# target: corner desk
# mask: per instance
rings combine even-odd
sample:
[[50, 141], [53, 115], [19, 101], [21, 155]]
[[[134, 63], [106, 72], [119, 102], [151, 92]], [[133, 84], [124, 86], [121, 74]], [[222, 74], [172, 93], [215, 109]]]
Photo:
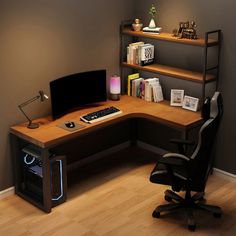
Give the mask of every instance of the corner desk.
[[[51, 116], [33, 120], [41, 125], [36, 129], [28, 129], [25, 123], [10, 127], [12, 154], [14, 169], [15, 193], [39, 208], [48, 213], [51, 212], [52, 206], [53, 208], [51, 189], [51, 174], [50, 159], [52, 158], [50, 154], [50, 149], [65, 142], [68, 142], [77, 139], [83, 135], [89, 133], [94, 133], [98, 130], [129, 119], [130, 120], [137, 118], [144, 118], [164, 125], [176, 129], [182, 133], [183, 138], [185, 138], [189, 130], [199, 126], [202, 122], [201, 114], [198, 112], [194, 112], [182, 109], [183, 108], [170, 106], [168, 101], [164, 101], [159, 103], [147, 102], [141, 99], [124, 95], [123, 95], [119, 101], [109, 101], [98, 103], [96, 107], [88, 107], [68, 114], [53, 121]], [[42, 195], [41, 199], [28, 194], [23, 190], [22, 185], [23, 177], [21, 165], [20, 154], [23, 148], [28, 145], [33, 145], [39, 149], [41, 154], [42, 168]], [[121, 110], [122, 113], [110, 118], [91, 124], [85, 123], [80, 120], [80, 116], [94, 111], [102, 109], [109, 106], [114, 106]], [[84, 127], [73, 132], [67, 131], [57, 126], [67, 121], [74, 121], [75, 123], [83, 125]], [[65, 171], [63, 181], [66, 186], [66, 173]]]

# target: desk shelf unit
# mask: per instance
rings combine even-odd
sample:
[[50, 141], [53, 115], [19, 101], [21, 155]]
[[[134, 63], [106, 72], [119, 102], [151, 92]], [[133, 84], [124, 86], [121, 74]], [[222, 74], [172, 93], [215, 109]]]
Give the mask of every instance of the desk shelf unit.
[[12, 155], [13, 157], [14, 171], [15, 193], [24, 199], [47, 213], [51, 212], [51, 208], [58, 205], [62, 203], [66, 200], [66, 190], [67, 186], [66, 169], [66, 163], [65, 156], [59, 155], [52, 155], [49, 149], [45, 148], [41, 148], [40, 146], [36, 145], [29, 140], [25, 140], [23, 137], [11, 134]]
[[[219, 89], [218, 88], [219, 70], [219, 66], [221, 43], [221, 30], [210, 31], [205, 33], [205, 37], [191, 40], [192, 39], [179, 38], [175, 37], [170, 33], [161, 32], [160, 34], [151, 33], [140, 31], [132, 31], [132, 21], [122, 21], [120, 29], [120, 66], [121, 70], [120, 72], [122, 80], [122, 93], [125, 94], [127, 86], [126, 87], [127, 82], [125, 78], [124, 72], [124, 68], [129, 68], [135, 71], [145, 71], [167, 76], [174, 78], [185, 80], [200, 84], [202, 89], [201, 94], [200, 100], [204, 102], [206, 95], [206, 84], [208, 83], [215, 82], [215, 90]], [[133, 64], [128, 64], [126, 61], [126, 37], [131, 37], [132, 42], [137, 42], [140, 38], [156, 40], [162, 41], [166, 41], [170, 43], [176, 43], [200, 47], [204, 50], [203, 59], [202, 71], [201, 72], [183, 69], [166, 65], [163, 65], [156, 63], [150, 65], [144, 66]], [[209, 58], [209, 48], [215, 47], [217, 51], [216, 56], [216, 62], [214, 66], [208, 66]], [[210, 36], [214, 37], [214, 39], [210, 38]]]

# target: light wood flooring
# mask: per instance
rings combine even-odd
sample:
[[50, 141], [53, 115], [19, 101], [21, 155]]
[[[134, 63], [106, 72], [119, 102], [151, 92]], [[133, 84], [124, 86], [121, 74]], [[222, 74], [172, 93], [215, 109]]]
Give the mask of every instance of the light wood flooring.
[[155, 161], [145, 158], [151, 154], [141, 149], [133, 149], [126, 151], [122, 151], [103, 160], [78, 169], [69, 175], [69, 179], [68, 198], [67, 202], [54, 208], [50, 214], [46, 214], [17, 196], [11, 196], [0, 201], [0, 236], [23, 236], [38, 235], [47, 236], [51, 235], [60, 236], [64, 235], [69, 236], [138, 236], [187, 235], [192, 234], [196, 236], [211, 235], [236, 235], [236, 182], [221, 177], [214, 174], [209, 178], [206, 190], [206, 197], [209, 204], [213, 204], [221, 206], [223, 210], [223, 216], [219, 219], [214, 218], [211, 214], [203, 211], [198, 211], [194, 214], [196, 219], [197, 227], [194, 233], [188, 231], [184, 212], [180, 211], [173, 214], [164, 215], [159, 219], [152, 218], [152, 212], [156, 206], [165, 203], [163, 193], [168, 187], [149, 183], [149, 175], [154, 165]]

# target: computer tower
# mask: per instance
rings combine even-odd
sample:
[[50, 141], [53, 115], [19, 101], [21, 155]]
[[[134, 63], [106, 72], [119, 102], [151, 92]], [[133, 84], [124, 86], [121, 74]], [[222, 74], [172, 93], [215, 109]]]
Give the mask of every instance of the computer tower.
[[61, 203], [66, 201], [67, 184], [66, 171], [66, 160], [65, 156], [56, 156], [52, 158], [51, 163], [51, 184], [52, 202], [52, 206], [55, 206], [61, 204]]
[[[23, 170], [22, 189], [26, 193], [39, 201], [43, 202], [43, 177], [42, 162], [40, 154], [40, 149], [38, 150], [30, 146], [22, 150], [23, 158]], [[50, 160], [50, 181], [52, 201], [52, 207], [60, 204], [66, 200], [67, 185], [66, 172], [66, 160], [65, 156], [59, 156], [51, 155]]]

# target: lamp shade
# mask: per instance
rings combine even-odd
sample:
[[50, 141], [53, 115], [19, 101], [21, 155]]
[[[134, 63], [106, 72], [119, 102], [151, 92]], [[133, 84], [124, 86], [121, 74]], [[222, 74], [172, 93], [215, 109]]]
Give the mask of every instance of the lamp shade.
[[121, 91], [121, 81], [119, 76], [113, 75], [115, 76], [110, 77], [110, 91], [111, 99], [114, 100], [119, 100], [119, 96]]

